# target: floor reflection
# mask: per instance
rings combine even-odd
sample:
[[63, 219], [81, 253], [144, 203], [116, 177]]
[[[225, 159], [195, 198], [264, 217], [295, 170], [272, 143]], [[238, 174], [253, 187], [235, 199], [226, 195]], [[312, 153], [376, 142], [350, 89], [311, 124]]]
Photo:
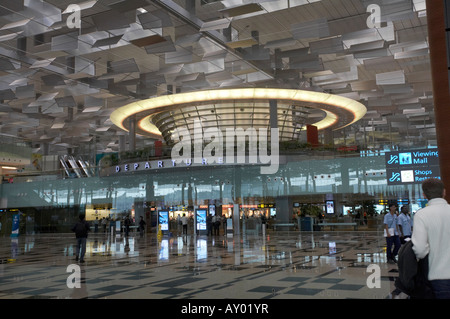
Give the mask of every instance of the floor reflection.
[[[252, 234], [217, 236], [178, 235], [159, 238], [151, 233], [142, 238], [138, 234], [127, 237], [119, 235], [91, 234], [87, 240], [86, 263], [80, 266], [82, 289], [69, 289], [65, 283], [70, 274], [66, 270], [67, 266], [74, 264], [75, 240], [71, 234], [45, 234], [20, 236], [16, 238], [0, 237], [0, 298], [7, 296], [21, 298], [40, 296], [72, 298], [97, 298], [119, 296], [133, 296], [138, 298], [189, 297], [223, 297], [233, 288], [239, 292], [237, 298], [262, 298], [267, 286], [278, 291], [273, 297], [319, 297], [328, 295], [321, 290], [332, 291], [328, 296], [340, 298], [364, 298], [364, 292], [370, 297], [384, 298], [393, 290], [392, 279], [396, 274], [396, 266], [386, 263], [384, 242], [378, 233], [272, 233], [265, 236]], [[375, 263], [381, 266], [385, 280], [383, 290], [373, 291], [366, 290], [364, 272], [357, 270]], [[14, 282], [9, 278], [24, 278]]]

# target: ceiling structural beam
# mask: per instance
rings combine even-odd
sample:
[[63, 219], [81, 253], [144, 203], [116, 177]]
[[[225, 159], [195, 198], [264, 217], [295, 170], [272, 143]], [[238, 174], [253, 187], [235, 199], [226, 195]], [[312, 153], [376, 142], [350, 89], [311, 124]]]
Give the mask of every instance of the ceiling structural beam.
[[[193, 27], [200, 32], [201, 29], [205, 22], [201, 20], [197, 17], [182, 7], [177, 4], [173, 1], [169, 0], [157, 0], [152, 2], [166, 10], [176, 17], [187, 23]], [[228, 39], [224, 35], [220, 33], [215, 30], [207, 30], [202, 33], [232, 55], [239, 59], [243, 59], [242, 54], [234, 50], [227, 46]], [[265, 68], [253, 61], [248, 61], [249, 64], [260, 72], [268, 78], [273, 79], [274, 75]]]

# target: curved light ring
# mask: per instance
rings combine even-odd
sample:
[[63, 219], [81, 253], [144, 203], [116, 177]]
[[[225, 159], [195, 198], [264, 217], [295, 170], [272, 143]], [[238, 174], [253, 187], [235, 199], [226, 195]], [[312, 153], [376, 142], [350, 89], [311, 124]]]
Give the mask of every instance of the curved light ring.
[[[285, 100], [301, 102], [306, 102], [314, 104], [323, 104], [345, 110], [353, 114], [353, 120], [344, 126], [350, 125], [362, 118], [367, 111], [366, 107], [362, 104], [354, 100], [344, 97], [320, 92], [289, 89], [261, 88], [245, 88], [241, 89], [230, 89], [210, 90], [182, 93], [161, 96], [131, 103], [119, 108], [112, 113], [110, 119], [117, 126], [126, 131], [128, 131], [123, 124], [126, 119], [133, 115], [143, 112], [155, 111], [164, 107], [202, 102], [226, 100], [257, 100], [261, 99], [270, 100]], [[140, 122], [141, 128], [145, 128], [147, 132], [155, 134], [155, 126], [143, 125], [143, 118]], [[331, 123], [327, 126], [322, 125], [321, 129], [331, 126]], [[333, 123], [337, 122], [337, 118]]]
[[[330, 111], [324, 110], [326, 114], [325, 118], [318, 122], [313, 124], [313, 125], [317, 127], [318, 130], [321, 130], [331, 126], [335, 124], [338, 120], [338, 116]], [[305, 126], [301, 129], [303, 130], [307, 130], [306, 126]]]
[[145, 131], [151, 134], [157, 135], [161, 135], [161, 133], [157, 127], [152, 123], [151, 124], [150, 118], [154, 115], [149, 115], [145, 117], [138, 121], [137, 126], [144, 131]]
[[[158, 128], [151, 122], [151, 117], [154, 115], [152, 114], [140, 119], [137, 124], [139, 128], [148, 133], [156, 135], [160, 135], [161, 134]], [[336, 123], [338, 119], [337, 115], [331, 112], [326, 110], [323, 110], [326, 114], [325, 118], [312, 125], [316, 126], [318, 130], [324, 129], [331, 126]], [[304, 127], [300, 130], [306, 130], [306, 127]]]

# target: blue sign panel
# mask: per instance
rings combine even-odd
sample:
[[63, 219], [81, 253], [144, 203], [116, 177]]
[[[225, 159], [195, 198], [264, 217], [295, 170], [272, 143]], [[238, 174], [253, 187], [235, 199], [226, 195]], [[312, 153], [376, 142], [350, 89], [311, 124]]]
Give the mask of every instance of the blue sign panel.
[[409, 183], [415, 183], [419, 184], [429, 178], [440, 178], [440, 173], [438, 151], [437, 149], [425, 149], [421, 150], [402, 151], [390, 152], [385, 153], [387, 182], [388, 185], [399, 185]]
[[386, 162], [386, 168], [400, 168], [414, 166], [439, 166], [438, 149], [425, 149], [424, 150], [402, 151], [386, 152], [385, 156]]
[[19, 236], [19, 231], [20, 219], [20, 215], [18, 214], [14, 214], [12, 220], [12, 228], [11, 237], [15, 237]]
[[168, 231], [169, 229], [169, 212], [165, 210], [161, 210], [159, 211], [158, 212], [158, 225], [160, 225], [162, 231]]

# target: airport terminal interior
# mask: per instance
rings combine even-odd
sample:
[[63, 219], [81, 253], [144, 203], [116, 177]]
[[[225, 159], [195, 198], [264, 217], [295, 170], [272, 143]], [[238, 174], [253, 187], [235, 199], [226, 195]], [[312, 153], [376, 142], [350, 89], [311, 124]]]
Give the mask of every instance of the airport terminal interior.
[[[0, 9], [0, 299], [400, 299], [409, 297], [397, 289], [398, 266], [387, 259], [383, 220], [390, 204], [406, 208], [411, 217], [427, 204], [420, 184], [429, 177], [447, 180], [448, 121], [445, 109], [449, 98], [447, 46], [447, 1], [403, 0], [33, 0], [3, 0]], [[82, 214], [90, 225], [84, 261], [76, 260], [76, 240], [72, 228]]]

